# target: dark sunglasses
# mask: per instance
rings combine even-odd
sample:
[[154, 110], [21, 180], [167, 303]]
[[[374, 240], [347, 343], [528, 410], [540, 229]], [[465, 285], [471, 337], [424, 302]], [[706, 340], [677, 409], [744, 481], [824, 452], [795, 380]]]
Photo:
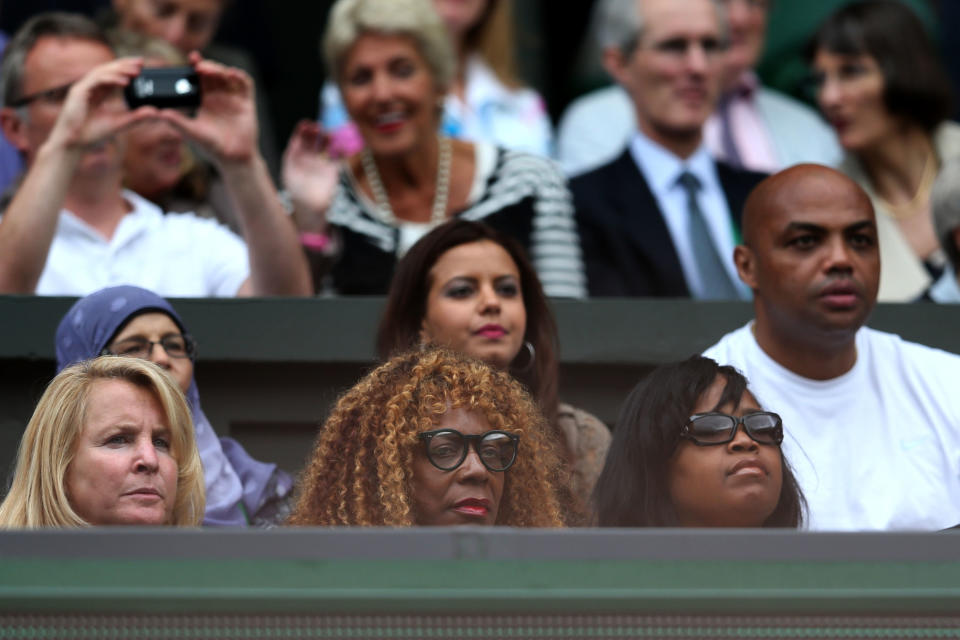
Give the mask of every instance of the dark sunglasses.
[[518, 435], [496, 430], [477, 435], [466, 435], [452, 429], [439, 429], [418, 434], [418, 438], [424, 442], [428, 460], [436, 467], [444, 471], [451, 471], [459, 467], [465, 460], [470, 446], [474, 448], [482, 464], [490, 471], [501, 472], [510, 468], [516, 459], [519, 439]]
[[193, 358], [196, 354], [196, 343], [189, 334], [171, 334], [163, 337], [158, 341], [153, 341], [140, 337], [134, 337], [113, 343], [104, 348], [100, 355], [113, 355], [133, 357], [144, 359], [148, 359], [155, 345], [160, 345], [171, 358]]
[[738, 426], [742, 424], [748, 436], [759, 444], [780, 445], [783, 440], [782, 420], [778, 414], [770, 412], [756, 412], [739, 417], [717, 412], [692, 415], [688, 422], [681, 428], [680, 436], [691, 440], [698, 446], [720, 445], [730, 442], [734, 439]]

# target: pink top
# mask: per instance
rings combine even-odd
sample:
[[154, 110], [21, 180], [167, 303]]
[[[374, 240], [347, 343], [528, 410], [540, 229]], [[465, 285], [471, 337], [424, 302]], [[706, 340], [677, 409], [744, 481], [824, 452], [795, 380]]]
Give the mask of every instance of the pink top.
[[[751, 71], [746, 71], [735, 87], [721, 99], [716, 110], [707, 121], [704, 127], [704, 141], [713, 156], [737, 166], [756, 171], [772, 173], [781, 169], [770, 135], [769, 129], [758, 108], [756, 100], [759, 78]], [[729, 142], [725, 141], [724, 128], [725, 123], [729, 123], [730, 133], [739, 161], [730, 155]]]

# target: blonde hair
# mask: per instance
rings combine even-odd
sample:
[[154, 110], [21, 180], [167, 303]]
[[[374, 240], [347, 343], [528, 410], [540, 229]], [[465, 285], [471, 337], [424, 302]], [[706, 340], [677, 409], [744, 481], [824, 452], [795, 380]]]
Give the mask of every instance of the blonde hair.
[[171, 452], [178, 465], [178, 478], [172, 525], [197, 527], [203, 518], [205, 503], [203, 470], [196, 444], [190, 410], [177, 384], [157, 365], [140, 359], [114, 356], [104, 356], [75, 364], [61, 371], [47, 387], [21, 439], [13, 481], [9, 492], [0, 507], [0, 528], [77, 527], [89, 526], [71, 506], [67, 494], [66, 473], [75, 453], [78, 439], [82, 431], [91, 388], [98, 381], [121, 380], [148, 391], [159, 401], [170, 430]]
[[443, 414], [458, 407], [484, 415], [491, 428], [520, 435], [519, 451], [516, 462], [505, 474], [503, 491], [496, 524], [525, 527], [553, 527], [564, 526], [556, 487], [562, 486], [561, 467], [546, 421], [529, 394], [509, 375], [469, 356], [444, 349], [400, 354], [374, 370], [341, 397], [319, 434], [312, 458], [300, 479], [300, 495], [289, 524], [303, 525], [415, 526], [412, 467], [419, 433], [434, 429]]
[[521, 86], [518, 76], [515, 53], [515, 27], [511, 0], [488, 0], [488, 7], [478, 24], [466, 34], [466, 47], [468, 53], [476, 52], [490, 67], [501, 82], [508, 87], [515, 89]]
[[153, 37], [144, 33], [121, 28], [115, 28], [106, 33], [118, 57], [138, 57], [161, 60], [170, 65], [188, 65], [188, 59], [181, 51], [167, 41], [160, 38]]
[[431, 0], [338, 0], [331, 9], [323, 40], [323, 52], [330, 76], [339, 84], [347, 54], [359, 37], [369, 32], [411, 37], [430, 67], [439, 92], [444, 95], [451, 85], [455, 71], [455, 56], [445, 26], [433, 7]]

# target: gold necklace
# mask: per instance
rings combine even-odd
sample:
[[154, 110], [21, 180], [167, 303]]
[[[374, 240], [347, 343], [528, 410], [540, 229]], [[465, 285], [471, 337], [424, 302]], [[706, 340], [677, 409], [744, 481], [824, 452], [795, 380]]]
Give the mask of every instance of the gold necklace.
[[923, 170], [918, 188], [909, 202], [897, 205], [890, 202], [878, 194], [877, 198], [885, 207], [893, 219], [902, 220], [912, 217], [918, 214], [920, 210], [917, 206], [920, 202], [929, 197], [932, 187], [937, 175], [937, 161], [932, 148], [926, 156]]

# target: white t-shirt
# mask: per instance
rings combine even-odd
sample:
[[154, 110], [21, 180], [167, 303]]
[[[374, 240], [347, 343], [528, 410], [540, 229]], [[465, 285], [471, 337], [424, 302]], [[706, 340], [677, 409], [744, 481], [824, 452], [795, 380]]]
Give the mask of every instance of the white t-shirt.
[[105, 287], [117, 285], [137, 285], [165, 297], [234, 296], [249, 274], [248, 252], [243, 240], [218, 222], [188, 214], [164, 214], [159, 207], [130, 191], [124, 191], [124, 197], [134, 209], [121, 220], [112, 237], [108, 240], [68, 210], [62, 209], [44, 269], [38, 282], [36, 294], [83, 296]]
[[845, 375], [824, 382], [798, 376], [773, 360], [759, 347], [749, 325], [728, 334], [703, 354], [742, 371], [761, 406], [782, 415], [785, 432], [783, 451], [793, 468], [809, 505], [807, 528], [821, 530], [879, 530], [902, 529], [940, 530], [960, 523], [960, 356], [903, 340], [898, 336], [863, 327], [856, 335], [857, 362]]

